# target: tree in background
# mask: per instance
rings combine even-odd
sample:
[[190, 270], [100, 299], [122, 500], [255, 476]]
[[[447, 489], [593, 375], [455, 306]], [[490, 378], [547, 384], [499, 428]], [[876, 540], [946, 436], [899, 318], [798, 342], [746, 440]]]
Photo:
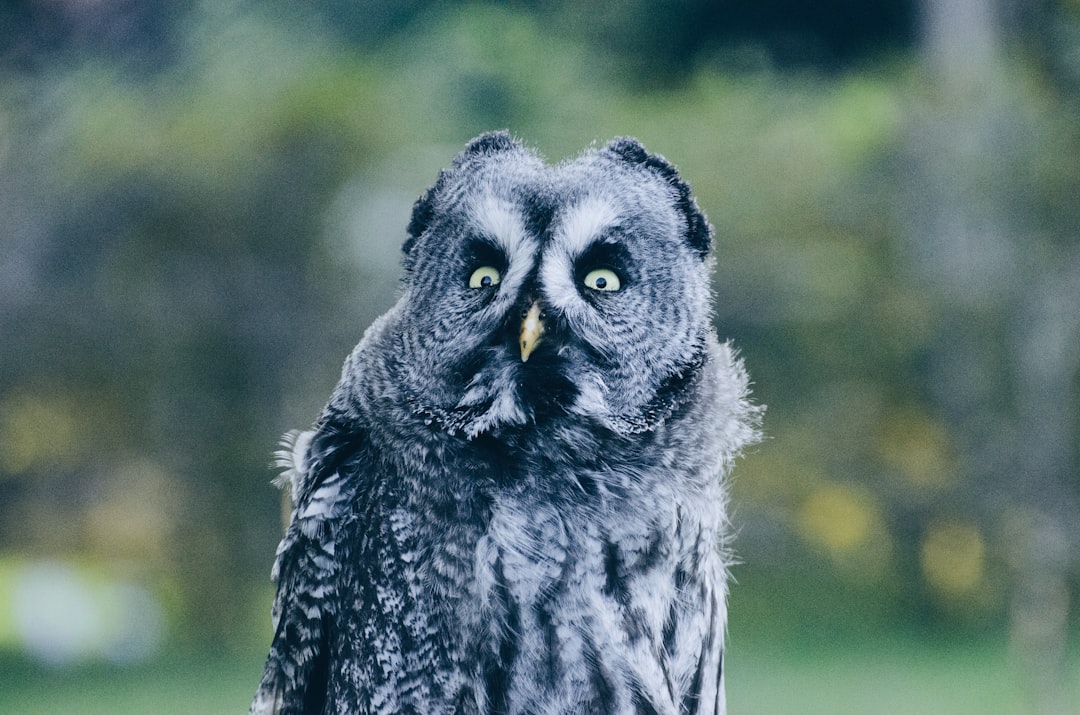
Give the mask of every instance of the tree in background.
[[21, 558], [78, 556], [107, 571], [134, 572], [154, 586], [185, 633], [204, 641], [240, 640], [266, 623], [269, 561], [281, 527], [266, 464], [278, 434], [313, 418], [365, 324], [392, 300], [399, 247], [410, 205], [451, 148], [483, 130], [506, 125], [556, 159], [592, 140], [632, 133], [679, 163], [718, 229], [717, 320], [752, 366], [770, 440], [735, 473], [740, 566], [732, 629], [770, 627], [790, 637], [929, 625], [960, 634], [1012, 627], [1017, 643], [1057, 643], [1075, 621], [1077, 454], [1076, 280], [1080, 144], [1077, 10], [1071, 4], [1021, 6], [943, 0], [903, 5], [859, 24], [840, 11], [802, 19], [794, 3], [620, 3], [586, 18], [577, 4], [476, 3], [450, 8], [420, 2], [216, 3], [158, 6], [116, 0], [100, 3], [9, 2], [0, 11], [8, 27], [0, 52], [0, 553]]
[[[1021, 8], [990, 0], [925, 0], [921, 60], [928, 70], [927, 97], [909, 131], [906, 154], [912, 171], [906, 173], [911, 220], [904, 244], [920, 282], [943, 308], [938, 333], [927, 356], [929, 399], [954, 433], [966, 458], [960, 467], [973, 490], [964, 510], [1002, 543], [997, 547], [1012, 573], [1009, 613], [1011, 641], [1029, 669], [1040, 712], [1067, 712], [1070, 591], [1075, 592], [1080, 516], [1078, 498], [1077, 417], [1080, 365], [1080, 253], [1075, 234], [1077, 178], [1047, 181], [1046, 170], [1058, 161], [1050, 155], [1061, 150], [1075, 157], [1076, 126], [1065, 130], [1046, 114], [1047, 97], [1035, 97], [1022, 74], [1029, 68], [1013, 58], [1025, 58], [1024, 36], [1008, 29], [1011, 12], [1022, 27], [1044, 27], [1058, 11], [1039, 5]], [[1042, 90], [1050, 93], [1050, 106], [1073, 103], [1068, 86], [1051, 78]], [[955, 537], [944, 549], [957, 549]]]

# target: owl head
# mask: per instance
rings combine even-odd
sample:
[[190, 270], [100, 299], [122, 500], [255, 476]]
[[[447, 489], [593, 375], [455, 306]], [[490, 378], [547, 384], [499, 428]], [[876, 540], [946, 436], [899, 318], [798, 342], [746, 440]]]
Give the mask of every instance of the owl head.
[[404, 246], [403, 295], [392, 313], [393, 373], [413, 411], [438, 427], [467, 438], [498, 434], [564, 419], [583, 420], [624, 435], [650, 430], [670, 415], [687, 396], [708, 356], [706, 341], [710, 328], [710, 268], [711, 228], [674, 166], [631, 139], [618, 139], [553, 167], [506, 133], [489, 133], [472, 140], [415, 205]]

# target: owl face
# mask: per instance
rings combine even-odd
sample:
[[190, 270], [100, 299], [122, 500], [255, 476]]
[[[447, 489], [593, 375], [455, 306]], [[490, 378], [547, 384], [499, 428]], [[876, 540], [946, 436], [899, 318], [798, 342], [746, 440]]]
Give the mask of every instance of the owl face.
[[574, 415], [623, 433], [647, 430], [675, 409], [705, 359], [705, 337], [710, 320], [708, 277], [711, 229], [673, 167], [632, 140], [620, 140], [552, 168], [504, 133], [484, 135], [470, 143], [415, 206], [405, 247], [403, 295], [394, 312], [395, 372], [415, 411], [447, 430], [471, 438]]

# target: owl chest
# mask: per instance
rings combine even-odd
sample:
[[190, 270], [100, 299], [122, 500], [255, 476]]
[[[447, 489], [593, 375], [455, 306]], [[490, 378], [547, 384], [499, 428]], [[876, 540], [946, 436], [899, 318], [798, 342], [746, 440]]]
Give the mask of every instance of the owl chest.
[[700, 657], [702, 639], [687, 639], [685, 634], [704, 631], [701, 619], [722, 589], [712, 551], [698, 553], [693, 543], [702, 532], [695, 526], [692, 538], [685, 529], [692, 522], [675, 505], [649, 513], [598, 514], [546, 505], [497, 504], [488, 529], [477, 542], [475, 618], [476, 688], [485, 688], [487, 703], [534, 703], [535, 712], [628, 712], [632, 702], [648, 701], [666, 713], [689, 678], [689, 662]]
[[[407, 691], [430, 712], [456, 712], [452, 703], [475, 701], [480, 712], [512, 712], [508, 703], [536, 703], [535, 712], [602, 712], [597, 703], [668, 702], [677, 691], [684, 633], [701, 633], [704, 624], [694, 622], [722, 590], [722, 570], [710, 561], [715, 555], [715, 533], [689, 504], [667, 501], [568, 504], [520, 491], [514, 494], [459, 490], [451, 500], [400, 502], [369, 523], [356, 563], [370, 563], [370, 570], [357, 573], [365, 598], [345, 605], [345, 620], [355, 623], [350, 641], [368, 667], [355, 671], [358, 692], [371, 692], [373, 699], [390, 703]], [[699, 656], [700, 636], [691, 655]]]
[[531, 615], [546, 613], [575, 627], [591, 624], [602, 615], [649, 607], [670, 599], [672, 578], [681, 561], [676, 508], [651, 514], [613, 512], [601, 515], [590, 509], [571, 509], [555, 504], [523, 504], [510, 502], [496, 505], [490, 523], [476, 544], [476, 606], [490, 617], [520, 621], [514, 627], [524, 630]]
[[[549, 488], [460, 488], [413, 501], [410, 508], [400, 509], [389, 520], [411, 600], [428, 614], [432, 629], [448, 633], [448, 649], [473, 649], [461, 657], [473, 660], [476, 650], [495, 649], [507, 632], [523, 636], [513, 649], [541, 651], [567, 647], [556, 640], [574, 633], [596, 632], [599, 639], [631, 638], [659, 641], [679, 590], [688, 581], [710, 578], [711, 561], [716, 554], [716, 528], [710, 522], [720, 511], [675, 497], [662, 499], [647, 489], [632, 495], [609, 491], [567, 499]], [[580, 491], [578, 476], [561, 479]], [[610, 474], [603, 481], [614, 484]]]

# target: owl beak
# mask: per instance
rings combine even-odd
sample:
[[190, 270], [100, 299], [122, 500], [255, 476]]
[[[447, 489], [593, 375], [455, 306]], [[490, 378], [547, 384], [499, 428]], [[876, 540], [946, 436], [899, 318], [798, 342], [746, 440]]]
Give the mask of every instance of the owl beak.
[[520, 331], [520, 349], [522, 362], [527, 362], [530, 356], [540, 341], [544, 333], [543, 314], [538, 300], [534, 301], [525, 313]]

